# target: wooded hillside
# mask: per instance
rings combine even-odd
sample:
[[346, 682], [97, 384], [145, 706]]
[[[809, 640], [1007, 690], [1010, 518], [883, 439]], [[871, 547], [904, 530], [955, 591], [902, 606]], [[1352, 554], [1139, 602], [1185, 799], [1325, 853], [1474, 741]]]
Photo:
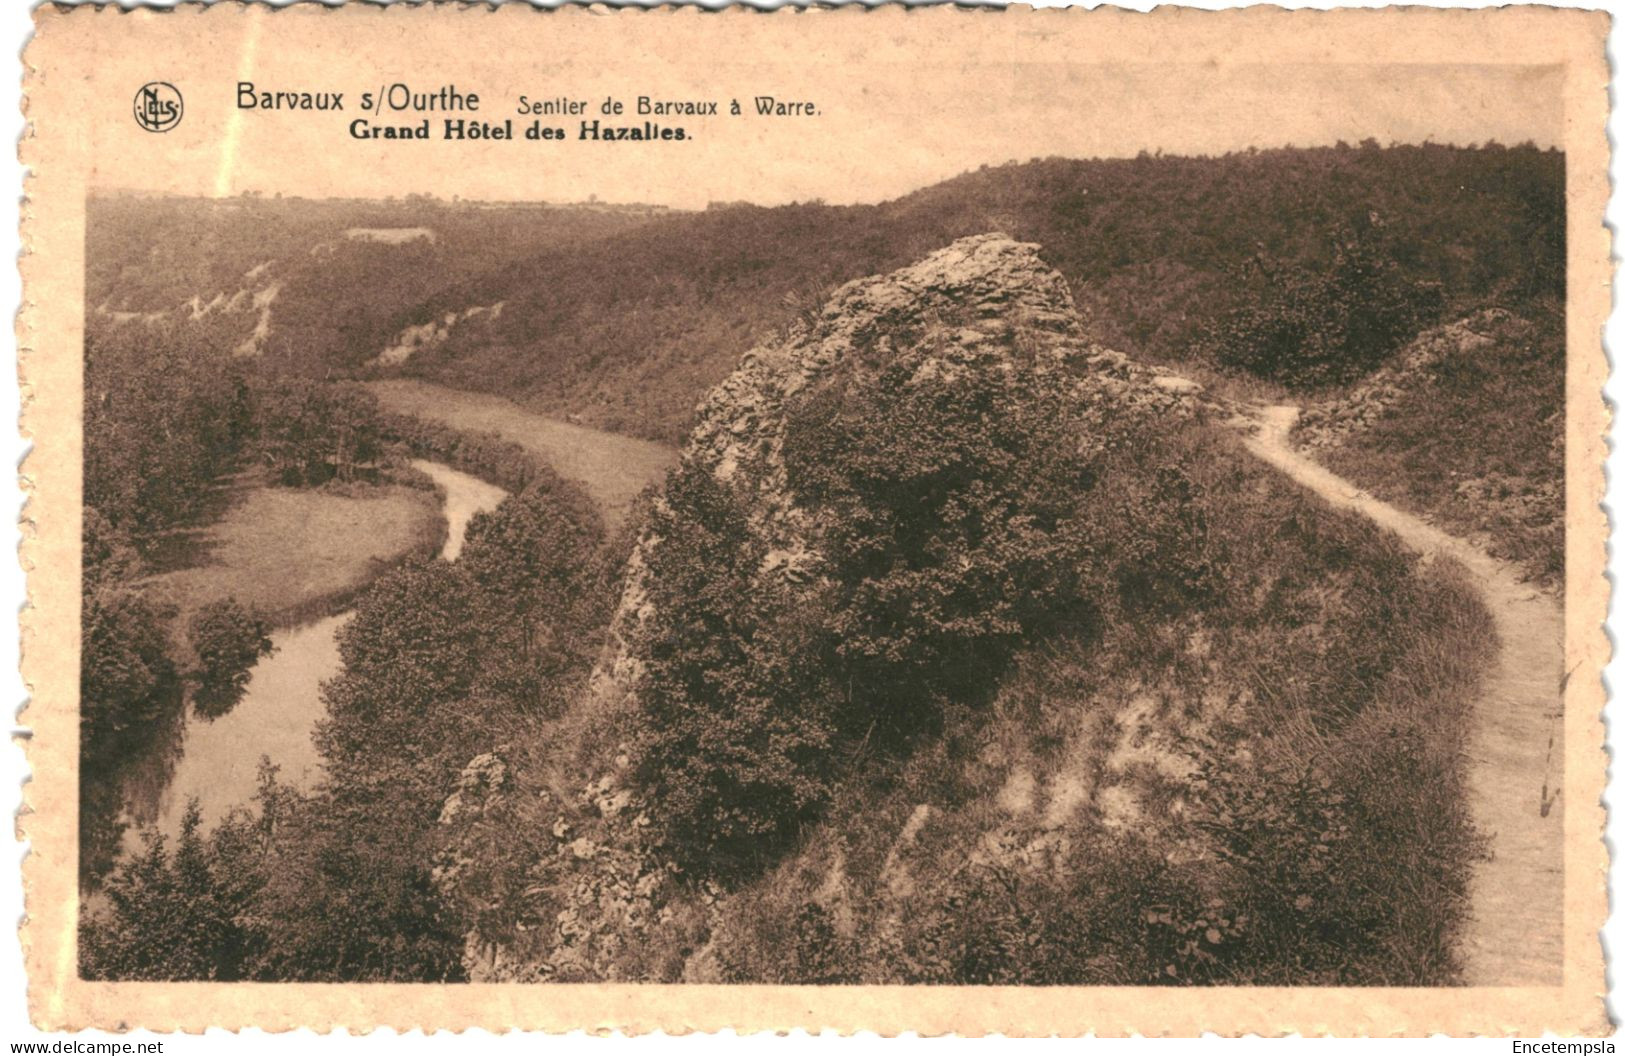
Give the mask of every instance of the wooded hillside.
[[1216, 158], [1046, 159], [982, 169], [879, 206], [837, 207], [814, 203], [768, 209], [742, 205], [660, 218], [587, 243], [559, 246], [460, 280], [395, 321], [404, 326], [472, 305], [506, 303], [500, 320], [458, 330], [433, 354], [412, 357], [405, 370], [461, 387], [517, 396], [550, 413], [573, 413], [589, 424], [674, 443], [685, 434], [698, 396], [727, 373], [742, 352], [844, 281], [898, 267], [962, 236], [996, 229], [1041, 245], [1044, 258], [1066, 278], [1103, 344], [1151, 361], [1188, 358], [1208, 327], [1251, 295], [1245, 272], [1261, 256], [1283, 270], [1308, 275], [1332, 270], [1340, 232], [1360, 232], [1377, 241], [1408, 284], [1436, 283], [1445, 315], [1493, 303], [1514, 305], [1563, 295], [1563, 155], [1530, 147], [1360, 146], [1262, 151]]

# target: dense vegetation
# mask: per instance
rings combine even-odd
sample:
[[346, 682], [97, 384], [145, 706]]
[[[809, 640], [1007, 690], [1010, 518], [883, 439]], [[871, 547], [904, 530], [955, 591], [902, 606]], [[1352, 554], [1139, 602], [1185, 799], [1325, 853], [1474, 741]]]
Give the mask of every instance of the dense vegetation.
[[1247, 274], [1260, 258], [1306, 285], [1335, 281], [1350, 265], [1338, 233], [1381, 224], [1394, 287], [1436, 286], [1433, 310], [1456, 316], [1486, 303], [1520, 304], [1563, 295], [1563, 155], [1526, 147], [1360, 146], [1262, 151], [1214, 158], [1152, 157], [1088, 161], [1045, 159], [986, 168], [878, 206], [840, 207], [812, 203], [768, 209], [744, 205], [660, 218], [586, 244], [544, 251], [520, 263], [465, 277], [366, 338], [379, 349], [402, 327], [473, 305], [505, 302], [501, 319], [454, 331], [445, 346], [410, 359], [403, 369], [459, 387], [522, 397], [546, 412], [576, 414], [589, 424], [673, 443], [682, 438], [697, 396], [725, 375], [746, 348], [840, 282], [898, 267], [964, 235], [997, 229], [1041, 245], [1044, 258], [1065, 276], [1104, 344], [1153, 361], [1186, 360], [1203, 345], [1209, 328], [1233, 312], [1253, 309], [1270, 291]]
[[1218, 364], [1293, 387], [1312, 388], [1356, 380], [1380, 366], [1424, 326], [1436, 320], [1443, 301], [1438, 283], [1418, 283], [1402, 272], [1394, 246], [1382, 228], [1364, 224], [1359, 230], [1333, 233], [1331, 263], [1324, 272], [1301, 272], [1289, 262], [1257, 255], [1236, 279], [1241, 303], [1206, 327], [1198, 349]]
[[[1492, 637], [1484, 611], [1454, 574], [1421, 573], [1414, 559], [1369, 527], [1327, 510], [1245, 462], [1227, 439], [1199, 427], [1130, 444], [1091, 498], [1097, 520], [1149, 567], [1183, 570], [1162, 590], [1148, 590], [1129, 559], [1092, 592], [1106, 615], [1095, 627], [1064, 627], [1016, 652], [992, 695], [909, 756], [848, 773], [819, 831], [731, 904], [713, 949], [721, 979], [796, 983], [1432, 985], [1451, 980], [1468, 870], [1479, 849], [1462, 801], [1462, 757], [1468, 702]], [[1148, 539], [1134, 531], [1148, 514], [1165, 529]]]
[[[317, 736], [327, 775], [320, 787], [304, 795], [265, 771], [257, 801], [205, 834], [193, 816], [172, 849], [160, 835], [148, 834], [146, 852], [119, 865], [106, 884], [111, 911], [85, 922], [81, 969], [91, 978], [178, 979], [445, 980], [461, 976], [462, 933], [433, 892], [434, 825], [463, 765], [505, 740], [528, 737], [579, 688], [608, 614], [609, 584], [626, 547], [606, 547], [597, 514], [585, 496], [541, 466], [510, 456], [509, 469], [526, 486], [469, 523], [459, 561], [412, 562], [383, 576], [363, 594], [340, 635], [343, 673], [322, 690], [329, 717]], [[482, 451], [479, 438], [462, 438], [459, 450]], [[138, 938], [162, 932], [165, 940], [143, 943]]]
[[231, 598], [207, 604], [192, 615], [187, 627], [188, 640], [197, 659], [195, 705], [205, 713], [218, 714], [227, 710], [237, 702], [248, 680], [248, 673], [253, 664], [272, 649], [269, 624], [258, 612], [244, 608]]
[[[480, 206], [424, 200], [384, 203], [293, 200], [93, 199], [87, 249], [89, 300], [112, 311], [170, 311], [197, 295], [202, 303], [276, 285], [263, 352], [276, 367], [320, 375], [361, 368], [408, 327], [501, 302], [501, 315], [451, 329], [447, 343], [414, 355], [401, 369], [458, 387], [518, 397], [540, 410], [616, 431], [672, 443], [684, 437], [696, 398], [729, 371], [739, 354], [841, 282], [899, 266], [961, 236], [996, 229], [1036, 243], [1069, 282], [1105, 344], [1150, 360], [1186, 360], [1210, 342], [1210, 329], [1233, 313], [1258, 311], [1271, 292], [1255, 268], [1260, 259], [1305, 288], [1336, 279], [1348, 231], [1380, 224], [1393, 279], [1404, 287], [1436, 287], [1429, 309], [1456, 316], [1490, 302], [1514, 307], [1563, 296], [1563, 155], [1530, 147], [1379, 146], [1371, 141], [1355, 146], [1257, 151], [1212, 158], [1044, 159], [990, 166], [877, 206], [724, 206], [701, 213]], [[437, 236], [391, 244], [344, 237], [350, 228], [421, 228]], [[245, 305], [203, 317], [243, 340], [259, 317]]]
[[505, 949], [520, 978], [750, 982], [1436, 984], [1452, 980], [1468, 870], [1479, 848], [1462, 800], [1462, 753], [1470, 698], [1494, 638], [1484, 611], [1452, 570], [1427, 568], [1374, 528], [1333, 512], [1248, 461], [1230, 435], [1151, 401], [1079, 395], [1069, 370], [1033, 368], [1019, 339], [1002, 350], [1026, 369], [925, 367], [954, 318], [917, 333], [889, 332], [787, 403], [784, 482], [819, 530], [817, 563], [798, 576], [772, 576], [753, 483], [721, 481], [694, 458], [675, 471], [653, 516], [642, 585], [649, 615], [632, 647], [644, 674], [621, 711], [594, 698], [535, 740], [503, 752], [509, 782], [461, 820], [448, 901], [471, 929], [471, 949]]

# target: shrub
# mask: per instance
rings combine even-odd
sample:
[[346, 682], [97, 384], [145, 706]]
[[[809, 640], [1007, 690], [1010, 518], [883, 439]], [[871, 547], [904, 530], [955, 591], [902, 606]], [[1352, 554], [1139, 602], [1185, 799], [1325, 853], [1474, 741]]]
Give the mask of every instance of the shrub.
[[751, 499], [692, 463], [675, 472], [650, 528], [658, 542], [648, 561], [651, 618], [639, 647], [646, 671], [638, 702], [639, 781], [665, 836], [685, 866], [734, 879], [772, 860], [805, 822], [819, 815], [848, 767], [872, 752], [903, 754], [945, 728], [951, 715], [984, 706], [1011, 657], [1024, 643], [1057, 634], [1092, 639], [1108, 615], [1179, 611], [1211, 588], [1204, 512], [1181, 462], [1189, 453], [1157, 438], [1168, 422], [1154, 420], [1140, 403], [1104, 393], [1010, 334], [1006, 351], [1016, 369], [942, 342], [948, 327], [934, 323], [901, 337], [908, 347], [853, 354], [826, 380], [788, 403], [784, 455], [789, 488], [820, 526], [818, 581], [793, 587], [757, 576], [768, 546], [751, 524]]
[[[736, 897], [712, 947], [726, 981], [1070, 985], [1439, 985], [1456, 980], [1456, 940], [1471, 862], [1480, 850], [1463, 800], [1461, 751], [1472, 689], [1494, 639], [1486, 613], [1447, 565], [1425, 570], [1398, 543], [1352, 515], [1335, 514], [1265, 469], [1248, 463], [1226, 432], [1173, 426], [1152, 437], [1130, 433], [1087, 497], [1091, 596], [1100, 598], [1105, 629], [1097, 639], [1035, 638], [1003, 679], [993, 709], [954, 707], [940, 739], [907, 760], [847, 775], [824, 824], [786, 864]], [[1035, 776], [1040, 795], [1079, 780], [1096, 791], [1060, 822], [1014, 813], [989, 801], [1015, 760]], [[1138, 745], [1196, 767], [1112, 763], [1118, 746]], [[1117, 784], [1134, 799], [1127, 826], [1110, 825], [1102, 790]], [[932, 822], [904, 843], [901, 820], [925, 802]], [[1154, 710], [1127, 727], [1115, 720], [1149, 696]], [[907, 884], [887, 877], [895, 859]], [[1149, 589], [1142, 574], [1168, 577]]]
[[840, 684], [851, 684], [846, 723], [860, 733], [873, 727], [883, 740], [899, 741], [933, 726], [943, 700], [974, 702], [992, 685], [1006, 659], [1027, 635], [1094, 622], [1097, 606], [1084, 587], [1090, 560], [1087, 541], [1088, 497], [1103, 471], [1106, 422], [1091, 418], [1069, 389], [1073, 379], [1058, 370], [1019, 361], [1011, 371], [986, 363], [936, 365], [930, 338], [870, 369], [860, 363], [788, 407], [785, 458], [790, 486], [805, 502], [822, 510], [829, 527], [823, 546], [833, 587], [831, 635], [839, 641]]
[[94, 507], [88, 505], [83, 508], [81, 562], [82, 591], [87, 594], [100, 585], [110, 585], [133, 580], [139, 573], [141, 562], [130, 533], [115, 526]]
[[504, 439], [497, 433], [465, 431], [436, 422], [403, 414], [385, 412], [380, 415], [380, 429], [384, 436], [403, 445], [415, 457], [435, 459], [500, 487], [512, 494], [519, 494], [533, 486], [541, 486], [553, 492], [558, 501], [567, 501], [579, 516], [594, 517], [590, 500], [574, 485], [565, 483], [547, 463], [533, 455], [520, 444]]
[[1311, 387], [1346, 382], [1373, 370], [1440, 313], [1443, 298], [1437, 284], [1409, 282], [1374, 225], [1358, 233], [1343, 232], [1335, 238], [1331, 263], [1324, 270], [1314, 271], [1257, 255], [1243, 267], [1243, 281], [1251, 296], [1207, 329], [1203, 342], [1206, 353], [1220, 364], [1296, 387]]
[[760, 864], [826, 802], [831, 780], [834, 688], [829, 682], [820, 637], [821, 614], [778, 600], [754, 583], [751, 573], [760, 566], [764, 548], [751, 534], [739, 499], [705, 470], [686, 463], [668, 481], [666, 500], [652, 515], [650, 529], [659, 542], [648, 555], [649, 600], [655, 611], [644, 640], [646, 670], [634, 732], [638, 779], [665, 838], [683, 866], [718, 875], [738, 874]]

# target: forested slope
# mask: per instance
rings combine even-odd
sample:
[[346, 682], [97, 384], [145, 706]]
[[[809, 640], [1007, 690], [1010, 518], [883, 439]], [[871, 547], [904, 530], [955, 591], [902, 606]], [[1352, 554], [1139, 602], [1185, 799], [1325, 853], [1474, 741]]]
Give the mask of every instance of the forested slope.
[[125, 322], [185, 321], [204, 324], [222, 347], [264, 353], [272, 365], [323, 375], [353, 367], [377, 355], [415, 310], [468, 273], [480, 274], [548, 248], [564, 249], [641, 222], [649, 208], [563, 207], [516, 203], [488, 205], [412, 197], [398, 201], [320, 200], [247, 196], [220, 200], [110, 195], [91, 197], [87, 209], [87, 307], [92, 314]]
[[1366, 145], [1274, 150], [1211, 158], [1045, 159], [985, 168], [881, 205], [841, 207], [810, 203], [768, 209], [742, 205], [658, 218], [596, 240], [553, 247], [461, 277], [395, 320], [403, 327], [474, 306], [503, 302], [501, 318], [453, 328], [440, 346], [408, 360], [402, 370], [457, 386], [504, 393], [548, 412], [577, 414], [587, 424], [674, 443], [686, 433], [698, 395], [723, 377], [744, 350], [819, 302], [839, 282], [899, 266], [959, 237], [996, 229], [1042, 246], [1044, 258], [1066, 278], [1099, 340], [1126, 353], [1151, 360], [1183, 360], [1202, 353], [1210, 329], [1233, 311], [1258, 303], [1269, 274], [1313, 277], [1333, 271], [1351, 239], [1390, 269], [1397, 285], [1430, 291], [1430, 313], [1459, 315], [1488, 303], [1515, 306], [1563, 296], [1563, 155], [1531, 148]]

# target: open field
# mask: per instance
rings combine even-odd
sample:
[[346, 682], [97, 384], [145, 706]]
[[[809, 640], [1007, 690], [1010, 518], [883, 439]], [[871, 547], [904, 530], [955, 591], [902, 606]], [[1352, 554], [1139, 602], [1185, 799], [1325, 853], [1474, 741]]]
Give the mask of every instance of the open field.
[[619, 525], [639, 491], [660, 480], [678, 457], [673, 449], [653, 442], [624, 437], [534, 414], [501, 397], [455, 390], [415, 380], [398, 379], [373, 382], [368, 385], [386, 410], [453, 426], [468, 432], [490, 432], [519, 444], [548, 463], [562, 476], [582, 483], [611, 525]]
[[339, 608], [374, 579], [381, 569], [414, 554], [433, 554], [447, 531], [433, 491], [396, 486], [358, 487], [348, 492], [265, 487], [249, 476], [231, 483], [226, 512], [217, 520], [192, 532], [186, 542], [194, 556], [186, 566], [149, 577], [142, 586], [152, 599], [175, 604], [183, 615], [177, 626], [185, 626], [185, 612], [229, 596], [260, 611], [276, 626], [292, 625]]

